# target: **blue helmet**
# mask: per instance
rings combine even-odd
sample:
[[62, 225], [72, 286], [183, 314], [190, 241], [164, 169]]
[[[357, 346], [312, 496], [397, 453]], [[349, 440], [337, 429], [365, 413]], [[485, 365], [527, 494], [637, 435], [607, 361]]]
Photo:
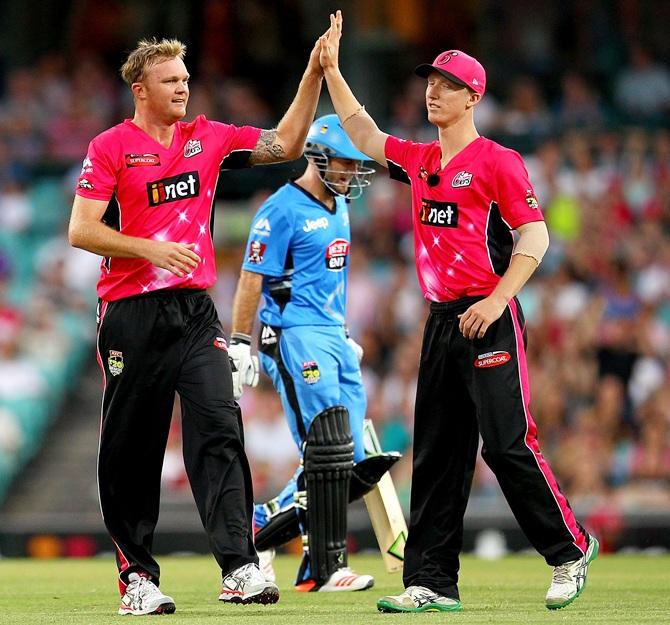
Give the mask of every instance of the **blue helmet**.
[[[331, 192], [349, 198], [357, 198], [362, 194], [363, 188], [369, 186], [374, 169], [364, 166], [361, 162], [372, 160], [355, 147], [351, 140], [345, 132], [337, 115], [330, 114], [317, 118], [311, 125], [307, 135], [304, 152], [305, 156], [316, 165], [323, 183]], [[326, 175], [331, 171], [328, 166], [330, 157], [361, 161], [356, 166], [355, 171], [350, 172], [353, 176], [346, 193], [341, 193], [326, 179]]]
[[329, 114], [316, 119], [311, 125], [307, 135], [304, 153], [306, 154], [314, 152], [323, 153], [330, 156], [354, 160], [366, 161], [371, 159], [356, 148], [344, 130], [338, 117], [336, 114]]

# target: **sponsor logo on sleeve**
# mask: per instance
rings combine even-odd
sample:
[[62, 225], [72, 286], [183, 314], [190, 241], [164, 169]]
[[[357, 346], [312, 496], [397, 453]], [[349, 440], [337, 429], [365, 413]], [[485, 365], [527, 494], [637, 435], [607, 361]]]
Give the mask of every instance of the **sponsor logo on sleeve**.
[[503, 365], [511, 360], [511, 355], [505, 351], [494, 351], [489, 353], [480, 354], [474, 362], [475, 368], [488, 368]]
[[144, 154], [125, 154], [125, 163], [127, 168], [138, 167], [149, 167], [160, 166], [160, 158], [159, 154], [149, 153]]
[[345, 239], [338, 238], [332, 241], [326, 248], [326, 266], [329, 271], [341, 271], [346, 266], [350, 247], [350, 243]]
[[87, 179], [83, 178], [79, 180], [78, 185], [79, 188], [89, 190], [93, 190], [94, 188], [93, 184]]
[[203, 151], [202, 145], [200, 140], [196, 139], [189, 139], [185, 145], [184, 150], [184, 157], [189, 158]]
[[147, 183], [147, 189], [149, 206], [156, 206], [167, 203], [199, 196], [200, 186], [200, 181], [198, 171], [191, 171], [179, 175], [150, 182]]
[[449, 227], [454, 228], [458, 227], [458, 205], [454, 202], [445, 202], [422, 198], [419, 217], [421, 223], [428, 226], [441, 227]]
[[83, 160], [81, 173], [80, 175], [92, 173], [93, 171], [93, 166], [92, 162], [88, 156]]
[[124, 364], [123, 355], [121, 351], [109, 350], [108, 365], [108, 369], [112, 376], [116, 376], [120, 375], [124, 369]]
[[266, 249], [267, 245], [266, 244], [256, 240], [252, 240], [249, 245], [249, 251], [247, 261], [254, 264], [259, 264], [263, 261], [264, 253]]
[[531, 210], [535, 210], [539, 208], [539, 203], [535, 195], [531, 189], [526, 189], [526, 195], [525, 199], [528, 205]]
[[320, 373], [318, 365], [315, 361], [307, 361], [303, 362], [302, 369], [302, 375], [305, 382], [310, 385], [316, 384], [320, 379]]
[[253, 224], [252, 229], [253, 234], [260, 236], [269, 236], [271, 233], [271, 226], [268, 218], [261, 218]]
[[460, 171], [453, 179], [451, 185], [453, 188], [457, 188], [469, 186], [472, 182], [473, 174], [466, 171]]

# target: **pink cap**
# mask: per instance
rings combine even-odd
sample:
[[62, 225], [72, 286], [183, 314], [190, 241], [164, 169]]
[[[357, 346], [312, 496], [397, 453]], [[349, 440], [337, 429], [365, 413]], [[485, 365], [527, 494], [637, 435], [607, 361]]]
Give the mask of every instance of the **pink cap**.
[[482, 65], [473, 57], [459, 50], [450, 50], [441, 53], [436, 57], [432, 64], [422, 64], [416, 67], [414, 71], [419, 76], [426, 78], [432, 71], [436, 71], [452, 81], [465, 86], [482, 95], [484, 94], [486, 85], [486, 73]]

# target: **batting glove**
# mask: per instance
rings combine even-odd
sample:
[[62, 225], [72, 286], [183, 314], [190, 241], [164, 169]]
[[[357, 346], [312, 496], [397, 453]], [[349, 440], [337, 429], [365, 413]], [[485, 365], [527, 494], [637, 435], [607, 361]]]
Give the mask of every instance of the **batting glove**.
[[353, 349], [355, 353], [359, 363], [361, 362], [364, 354], [364, 350], [362, 346], [356, 342], [353, 338], [347, 336], [347, 342], [352, 349]]
[[231, 360], [232, 368], [233, 393], [236, 400], [242, 396], [243, 390], [243, 385], [254, 387], [257, 386], [259, 379], [259, 361], [257, 356], [251, 354], [250, 347], [250, 336], [239, 333], [233, 333], [228, 348], [228, 354]]

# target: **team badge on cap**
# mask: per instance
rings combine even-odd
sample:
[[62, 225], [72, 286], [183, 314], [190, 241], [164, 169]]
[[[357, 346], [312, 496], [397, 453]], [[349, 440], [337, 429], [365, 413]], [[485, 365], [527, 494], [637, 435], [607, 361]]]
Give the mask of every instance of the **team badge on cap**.
[[432, 64], [426, 63], [420, 65], [415, 68], [415, 73], [420, 76], [426, 78], [430, 73], [435, 71], [452, 81], [469, 88], [480, 95], [484, 94], [486, 86], [486, 74], [484, 69], [477, 59], [459, 50], [449, 50], [439, 54], [435, 59]]
[[449, 51], [442, 54], [436, 59], [435, 64], [438, 65], [443, 65], [449, 62], [454, 57], [458, 56], [458, 51]]

